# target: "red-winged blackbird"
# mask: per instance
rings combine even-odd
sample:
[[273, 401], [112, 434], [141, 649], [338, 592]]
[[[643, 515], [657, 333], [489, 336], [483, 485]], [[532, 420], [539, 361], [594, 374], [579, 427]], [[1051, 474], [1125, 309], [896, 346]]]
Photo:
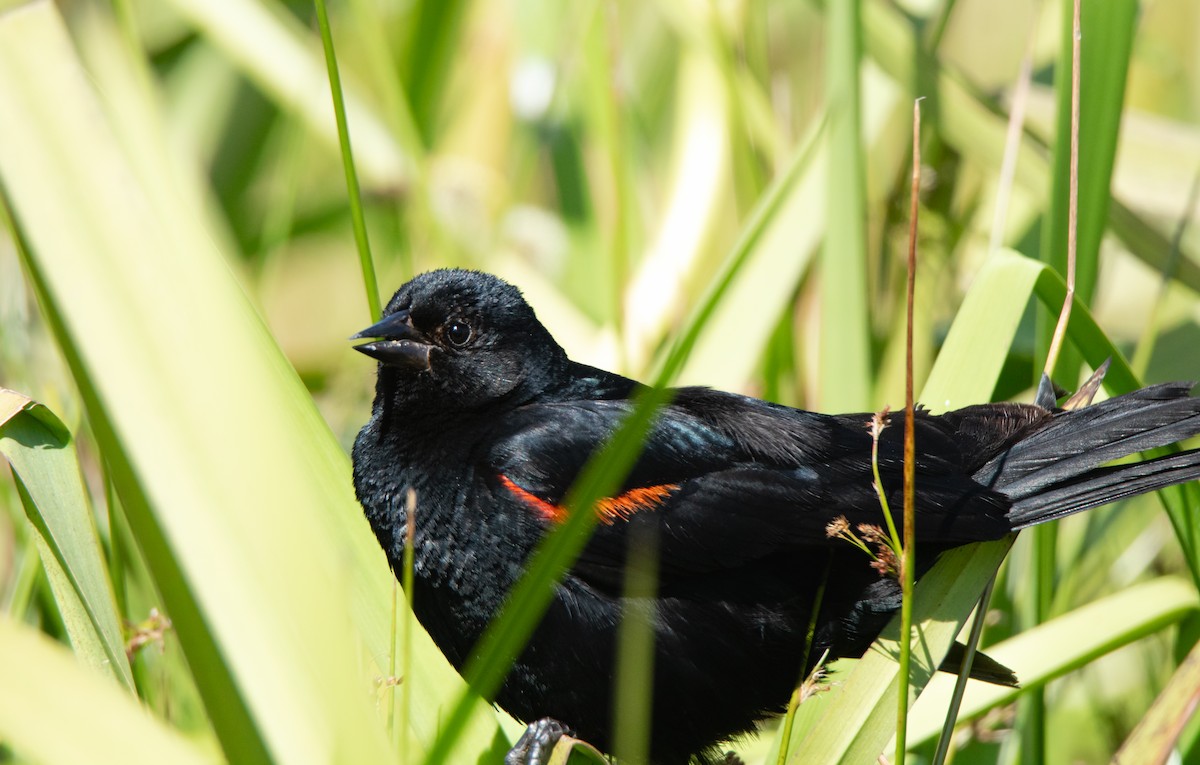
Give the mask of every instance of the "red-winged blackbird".
[[[603, 749], [610, 743], [615, 636], [621, 618], [624, 563], [631, 529], [653, 527], [659, 544], [660, 578], [655, 606], [651, 757], [660, 764], [714, 756], [715, 746], [782, 708], [797, 682], [826, 649], [831, 658], [861, 656], [899, 607], [899, 585], [873, 568], [864, 552], [826, 532], [832, 521], [878, 525], [882, 517], [871, 474], [870, 414], [827, 416], [702, 387], [679, 388], [658, 415], [642, 452], [618, 495], [598, 502], [600, 522], [582, 554], [558, 585], [548, 611], [494, 700], [519, 719], [555, 718]], [[630, 410], [636, 381], [570, 361], [514, 287], [488, 274], [444, 269], [419, 276], [397, 290], [380, 322], [355, 336], [376, 339], [356, 347], [380, 362], [373, 413], [354, 444], [354, 478], [359, 500], [394, 569], [399, 570], [406, 538], [406, 490], [417, 492], [413, 605], [421, 622], [454, 665], [461, 667], [542, 537], [564, 517], [563, 498], [587, 460]], [[1117, 467], [1101, 465], [1142, 450], [1171, 444], [1200, 432], [1200, 399], [1189, 397], [1189, 383], [1154, 386], [1072, 412], [1018, 404], [984, 404], [938, 415], [919, 412], [916, 422], [917, 559], [925, 569], [941, 551], [970, 542], [997, 539], [1022, 528], [1200, 476], [1200, 450]], [[899, 417], [880, 439], [878, 465], [887, 492], [899, 494], [904, 426]], [[809, 650], [805, 644], [815, 595], [825, 582]], [[980, 673], [993, 681], [1012, 682], [998, 665], [985, 665]], [[552, 737], [556, 726], [543, 724], [536, 733]]]

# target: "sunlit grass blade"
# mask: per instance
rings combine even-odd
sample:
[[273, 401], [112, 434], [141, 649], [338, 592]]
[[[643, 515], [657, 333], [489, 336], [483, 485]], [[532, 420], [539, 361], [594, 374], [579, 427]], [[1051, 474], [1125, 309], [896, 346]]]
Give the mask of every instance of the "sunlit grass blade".
[[779, 314], [789, 303], [797, 285], [807, 270], [821, 235], [821, 221], [824, 207], [822, 190], [827, 161], [823, 142], [828, 125], [823, 122], [811, 129], [802, 140], [786, 169], [775, 178], [747, 223], [730, 259], [736, 265], [726, 269], [729, 294], [720, 304], [709, 304], [714, 313], [708, 330], [696, 340], [696, 346], [681, 374], [687, 382], [703, 381], [716, 387], [734, 388], [742, 383], [758, 361], [761, 351], [745, 339], [767, 337]]
[[682, 60], [677, 86], [682, 135], [678, 138], [670, 162], [670, 184], [664, 195], [664, 210], [625, 291], [621, 325], [625, 358], [631, 373], [637, 374], [650, 363], [665, 334], [674, 331], [674, 320], [688, 300], [696, 296], [687, 287], [704, 281], [705, 251], [720, 219], [721, 207], [730, 196], [722, 180], [722, 169], [727, 162], [731, 127], [723, 110], [725, 91], [718, 89], [721, 74], [704, 55], [692, 52]]
[[84, 661], [111, 674], [131, 692], [135, 687], [125, 651], [120, 621], [92, 514], [69, 431], [49, 409], [19, 394], [0, 388], [0, 452], [9, 460], [27, 515], [40, 538], [39, 545], [52, 589], [74, 650]]
[[[1041, 687], [1055, 679], [1121, 647], [1166, 628], [1194, 612], [1198, 607], [1195, 590], [1184, 579], [1161, 577], [1134, 586], [1086, 605], [986, 649], [987, 654], [1017, 672], [1023, 688], [1017, 689], [977, 682], [969, 683], [960, 714], [960, 722], [967, 722], [998, 706], [1009, 703], [1026, 689]], [[945, 708], [953, 683], [953, 677], [936, 677], [912, 711], [909, 735], [914, 746], [928, 741], [940, 732]], [[1113, 614], [1121, 614], [1120, 620], [1112, 618]]]
[[570, 737], [564, 737], [555, 747], [546, 765], [610, 765], [611, 760], [587, 743]]
[[68, 651], [31, 628], [12, 621], [9, 617], [0, 613], [0, 674], [5, 680], [0, 686], [0, 736], [17, 754], [33, 762], [56, 763], [88, 762], [97, 765], [160, 765], [167, 762], [180, 765], [214, 765], [220, 758], [200, 751], [180, 735], [147, 715], [130, 696], [89, 668], [82, 666]]
[[[28, 241], [26, 268], [83, 399], [107, 465], [228, 757], [241, 762], [293, 762], [321, 756], [346, 761], [383, 761], [389, 752], [382, 725], [370, 707], [371, 681], [388, 652], [387, 603], [392, 577], [351, 493], [347, 460], [221, 257], [208, 243], [198, 211], [175, 193], [169, 175], [146, 181], [150, 166], [135, 172], [106, 119], [53, 5], [37, 1], [0, 16], [0, 109], [23, 119], [0, 121], [0, 174], [19, 227]], [[429, 699], [412, 718], [420, 740], [431, 741], [440, 699], [462, 685], [428, 640], [418, 647], [414, 682]], [[492, 747], [496, 722], [486, 714], [471, 731], [472, 748], [483, 752]]]
[[921, 401], [936, 413], [990, 400], [1029, 299], [1035, 288], [1039, 270], [1026, 259], [1010, 251], [1001, 251], [997, 256], [988, 260], [977, 275], [958, 312], [922, 393]]

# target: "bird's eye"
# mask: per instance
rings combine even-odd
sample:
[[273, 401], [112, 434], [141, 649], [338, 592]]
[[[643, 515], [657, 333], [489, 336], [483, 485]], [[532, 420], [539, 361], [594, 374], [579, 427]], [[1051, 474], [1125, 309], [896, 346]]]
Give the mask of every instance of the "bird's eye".
[[461, 320], [452, 320], [446, 324], [445, 335], [451, 344], [457, 347], [463, 347], [472, 339], [473, 333], [472, 329], [469, 324]]

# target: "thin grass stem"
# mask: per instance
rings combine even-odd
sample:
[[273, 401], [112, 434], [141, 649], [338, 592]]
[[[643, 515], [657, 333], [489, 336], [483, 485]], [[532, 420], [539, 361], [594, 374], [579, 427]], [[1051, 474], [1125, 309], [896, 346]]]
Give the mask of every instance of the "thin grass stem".
[[351, 141], [346, 116], [343, 92], [332, 37], [325, 0], [315, 0], [315, 4], [324, 51], [339, 140], [339, 145], [347, 188], [353, 230], [361, 267], [368, 306], [373, 321], [382, 316], [378, 285], [368, 239], [359, 183], [351, 148]]
[[959, 712], [970, 676], [970, 672], [977, 652], [977, 648], [982, 635], [985, 619], [996, 580], [994, 575], [986, 586], [979, 600], [961, 667], [957, 678], [933, 760], [931, 765], [944, 765], [947, 761]]
[[[883, 486], [879, 469], [878, 452], [879, 439], [886, 424], [887, 416], [887, 409], [876, 414], [871, 424], [872, 448], [871, 464], [873, 479], [873, 487], [879, 500], [888, 531], [890, 543], [893, 551], [899, 555], [902, 550], [902, 540], [894, 520], [886, 493]], [[876, 557], [864, 543], [851, 535], [850, 540], [874, 558]]]
[[[406, 605], [402, 626], [401, 659], [400, 669], [401, 675], [399, 722], [400, 737], [399, 742], [399, 762], [404, 763], [409, 762], [409, 723], [411, 711], [411, 699], [412, 637], [415, 614], [413, 609], [414, 585], [415, 515], [417, 510], [416, 493], [410, 486], [406, 496], [406, 540], [403, 558], [403, 587]], [[392, 611], [392, 639], [393, 655], [396, 642], [396, 621], [397, 599], [393, 588]]]
[[895, 763], [901, 765], [905, 762], [909, 695], [913, 609], [912, 596], [915, 579], [915, 416], [913, 363], [914, 303], [921, 167], [920, 140], [920, 97], [913, 104], [913, 167], [911, 191], [909, 241], [907, 264], [906, 309], [906, 379], [903, 484], [904, 508], [904, 543], [901, 558], [901, 584], [902, 590], [899, 695], [897, 713], [896, 744]]
[[1184, 235], [1191, 221], [1193, 212], [1200, 198], [1200, 172], [1196, 172], [1193, 181], [1186, 205], [1174, 232], [1166, 261], [1163, 266], [1158, 292], [1158, 299], [1152, 302], [1143, 332], [1129, 364], [1138, 378], [1144, 378], [1160, 332], [1161, 308], [1171, 283], [1178, 269]]
[[1037, 35], [1037, 21], [1041, 14], [1035, 11], [1030, 27], [1011, 104], [1003, 157], [998, 180], [994, 212], [989, 239], [988, 255], [995, 253], [1003, 243], [1004, 232], [1023, 132], [1024, 120], [1032, 78], [1034, 52]]
[[1081, 42], [1082, 38], [1080, 8], [1082, 0], [1073, 1], [1071, 102], [1070, 159], [1068, 215], [1068, 261], [1066, 279], [1067, 291], [1051, 343], [1044, 370], [1047, 375], [1052, 377], [1070, 318], [1075, 292], [1078, 215], [1078, 186]]
[[779, 752], [776, 765], [786, 765], [788, 750], [794, 727], [795, 717], [799, 706], [803, 701], [804, 688], [824, 664], [825, 655], [815, 665], [811, 674], [807, 669], [813, 646], [818, 618], [820, 614], [827, 585], [829, 572], [832, 566], [831, 557], [824, 570], [820, 583], [813, 601], [801, 663], [801, 676], [788, 703], [781, 727]]

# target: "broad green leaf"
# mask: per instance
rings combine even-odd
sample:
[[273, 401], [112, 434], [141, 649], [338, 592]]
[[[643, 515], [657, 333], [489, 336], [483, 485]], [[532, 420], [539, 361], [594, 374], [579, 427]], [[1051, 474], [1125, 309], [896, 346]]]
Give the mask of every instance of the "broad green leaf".
[[980, 270], [961, 305], [921, 395], [921, 402], [935, 412], [944, 412], [972, 404], [989, 401], [1040, 271], [1036, 264], [1006, 250], [989, 259]]
[[120, 623], [101, 548], [69, 432], [60, 420], [47, 408], [15, 392], [0, 388], [0, 450], [10, 463], [27, 514], [37, 534], [43, 561], [73, 648], [88, 663], [109, 672], [130, 691], [135, 687], [124, 647]]
[[18, 754], [40, 763], [90, 763], [94, 765], [211, 765], [220, 761], [217, 756], [199, 751], [191, 742], [145, 713], [134, 700], [102, 675], [80, 664], [67, 650], [36, 631], [0, 613], [0, 693], [0, 738]]

